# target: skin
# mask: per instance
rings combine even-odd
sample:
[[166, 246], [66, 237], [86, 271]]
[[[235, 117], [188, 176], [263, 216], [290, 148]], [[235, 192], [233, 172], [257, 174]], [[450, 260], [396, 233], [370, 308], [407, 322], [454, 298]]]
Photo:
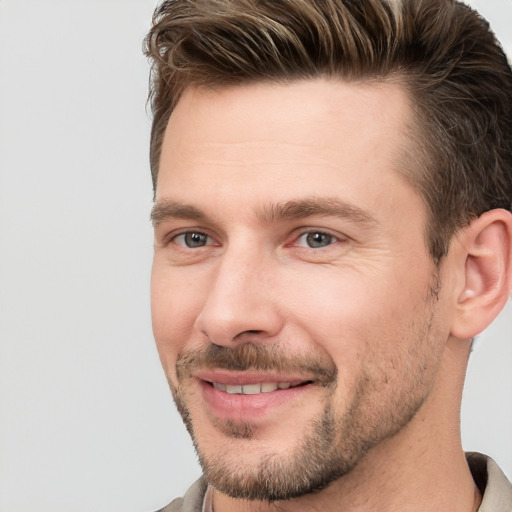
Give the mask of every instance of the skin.
[[[155, 250], [152, 277], [153, 326], [162, 365], [204, 463], [221, 465], [234, 483], [215, 481], [215, 512], [267, 509], [361, 511], [426, 510], [472, 511], [480, 502], [460, 445], [459, 426], [460, 399], [472, 333], [460, 305], [477, 296], [482, 280], [468, 278], [466, 262], [472, 231], [455, 238], [440, 268], [434, 266], [425, 242], [426, 209], [421, 199], [396, 169], [411, 109], [407, 95], [397, 84], [364, 85], [312, 79], [290, 85], [259, 84], [215, 90], [187, 89], [171, 116], [163, 145], [154, 212]], [[245, 501], [229, 495], [229, 486], [241, 481], [249, 486], [266, 464], [287, 476], [309, 461], [300, 459], [300, 446], [315, 436], [315, 427], [329, 412], [334, 432], [319, 456], [345, 462], [341, 474], [323, 490], [270, 504], [264, 500]], [[297, 388], [250, 397], [213, 390], [210, 380], [233, 384], [276, 381], [301, 383]], [[186, 354], [201, 354], [213, 345], [241, 355], [236, 364], [253, 359], [250, 368], [226, 369], [203, 358], [193, 364]], [[478, 275], [477, 259], [471, 267]]]

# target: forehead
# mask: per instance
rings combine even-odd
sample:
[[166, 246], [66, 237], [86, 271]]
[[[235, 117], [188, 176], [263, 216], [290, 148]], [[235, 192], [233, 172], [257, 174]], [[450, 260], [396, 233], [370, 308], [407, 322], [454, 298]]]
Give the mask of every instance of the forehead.
[[375, 187], [392, 187], [398, 178], [397, 168], [406, 138], [404, 134], [411, 111], [407, 94], [399, 85], [383, 83], [363, 84], [321, 79], [285, 84], [254, 84], [216, 89], [192, 88], [185, 91], [169, 121], [163, 142], [156, 198], [167, 198], [178, 195], [180, 200], [195, 202], [209, 199], [213, 194], [235, 199], [241, 195], [251, 199], [270, 195], [274, 201], [286, 200], [295, 194], [332, 195], [332, 184], [343, 185], [338, 191], [349, 195], [366, 186], [368, 194], [383, 192]]

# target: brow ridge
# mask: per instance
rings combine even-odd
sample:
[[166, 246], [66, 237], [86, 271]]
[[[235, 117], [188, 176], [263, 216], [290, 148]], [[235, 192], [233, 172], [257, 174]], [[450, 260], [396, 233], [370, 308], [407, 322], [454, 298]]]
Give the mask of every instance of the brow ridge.
[[[270, 223], [278, 221], [301, 219], [318, 215], [338, 217], [362, 224], [378, 224], [378, 222], [370, 213], [347, 201], [331, 197], [316, 197], [287, 201], [282, 203], [274, 202], [264, 206], [257, 213], [258, 220], [263, 223]], [[205, 212], [192, 205], [172, 200], [163, 200], [156, 203], [151, 212], [151, 220], [154, 226], [168, 219], [181, 219], [199, 221], [206, 221], [208, 217]]]

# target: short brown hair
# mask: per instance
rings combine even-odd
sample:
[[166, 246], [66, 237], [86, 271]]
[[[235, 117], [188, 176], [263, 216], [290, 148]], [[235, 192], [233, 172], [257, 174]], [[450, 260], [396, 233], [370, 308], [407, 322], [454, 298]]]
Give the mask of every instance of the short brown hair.
[[152, 27], [145, 41], [145, 51], [152, 61], [150, 97], [153, 114], [150, 155], [153, 184], [156, 189], [161, 146], [168, 120], [184, 89], [189, 86], [213, 87], [254, 82], [286, 82], [317, 77], [331, 77], [354, 81], [373, 80], [395, 80], [409, 92], [414, 104], [414, 118], [408, 138], [410, 148], [401, 165], [403, 172], [422, 196], [428, 209], [427, 241], [434, 261], [439, 262], [446, 254], [451, 236], [473, 218], [492, 208], [512, 208], [512, 72], [502, 49], [484, 19], [462, 2], [449, 0], [167, 0], [156, 9]]

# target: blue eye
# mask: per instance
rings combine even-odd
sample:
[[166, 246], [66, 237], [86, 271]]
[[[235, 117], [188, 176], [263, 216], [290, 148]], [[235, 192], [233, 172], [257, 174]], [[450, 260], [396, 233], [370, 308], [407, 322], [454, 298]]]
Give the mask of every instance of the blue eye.
[[188, 248], [198, 248], [203, 247], [207, 245], [211, 245], [212, 242], [210, 237], [204, 233], [191, 231], [177, 235], [174, 239], [175, 243], [180, 246]]
[[332, 235], [323, 232], [315, 231], [305, 233], [298, 238], [297, 243], [298, 246], [312, 248], [323, 248], [328, 246], [332, 244], [338, 240]]

